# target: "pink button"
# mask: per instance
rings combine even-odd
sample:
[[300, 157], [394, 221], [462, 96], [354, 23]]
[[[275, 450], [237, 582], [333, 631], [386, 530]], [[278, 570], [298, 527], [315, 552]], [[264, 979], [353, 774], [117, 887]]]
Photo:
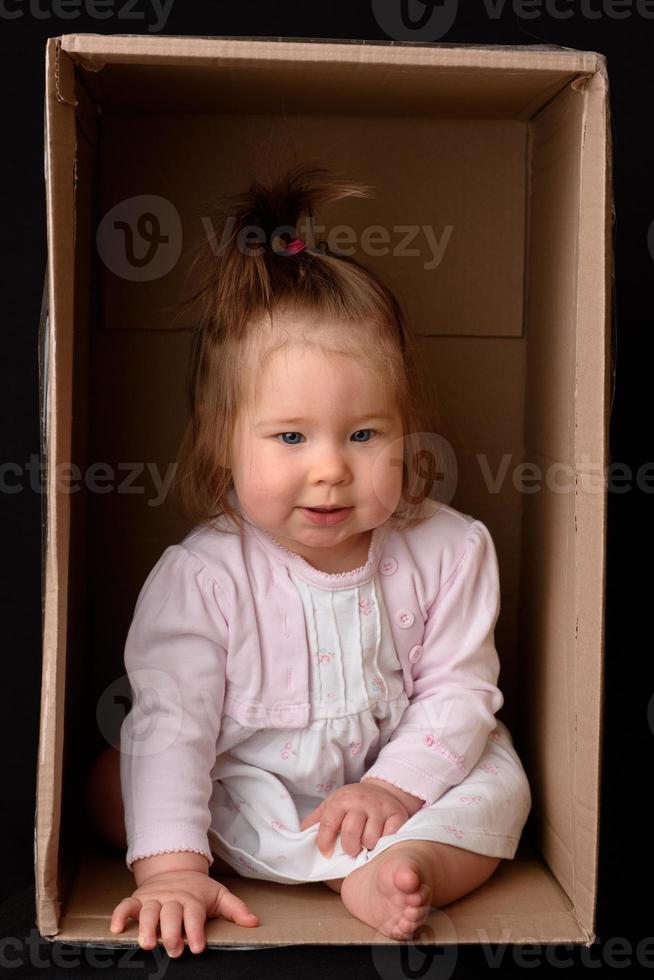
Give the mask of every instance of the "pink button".
[[415, 618], [413, 613], [409, 610], [401, 609], [396, 614], [396, 621], [401, 628], [408, 628], [413, 625]]
[[391, 575], [395, 573], [398, 567], [398, 563], [396, 559], [392, 557], [387, 557], [380, 562], [379, 570], [382, 574], [387, 575]]
[[420, 660], [422, 656], [422, 647], [419, 645], [412, 648], [409, 654], [409, 661], [414, 663]]

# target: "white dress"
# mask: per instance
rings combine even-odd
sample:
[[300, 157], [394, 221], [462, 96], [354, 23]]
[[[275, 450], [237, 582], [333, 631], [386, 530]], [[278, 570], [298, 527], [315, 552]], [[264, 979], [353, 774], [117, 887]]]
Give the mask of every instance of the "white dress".
[[427, 807], [418, 810], [396, 833], [381, 837], [372, 850], [363, 846], [356, 858], [345, 853], [338, 835], [330, 858], [322, 855], [316, 844], [318, 822], [300, 832], [302, 818], [341, 785], [357, 782], [376, 760], [409, 703], [380, 588], [374, 575], [365, 583], [342, 591], [313, 586], [290, 573], [303, 601], [310, 652], [310, 722], [305, 729], [247, 728], [224, 713], [216, 747], [217, 757], [212, 773], [211, 824], [208, 835], [211, 849], [243, 876], [293, 884], [343, 877], [400, 840], [415, 839], [439, 841], [482, 854], [513, 859], [532, 804], [527, 778], [506, 726], [499, 720], [480, 759], [464, 780]]

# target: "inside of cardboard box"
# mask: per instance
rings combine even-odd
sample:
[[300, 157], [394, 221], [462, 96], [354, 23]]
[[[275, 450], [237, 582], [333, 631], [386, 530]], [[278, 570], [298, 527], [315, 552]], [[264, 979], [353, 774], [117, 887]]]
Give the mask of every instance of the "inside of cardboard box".
[[[170, 473], [187, 418], [185, 374], [193, 317], [177, 318], [176, 301], [187, 294], [189, 258], [204, 234], [215, 198], [242, 190], [245, 179], [311, 157], [375, 186], [373, 199], [341, 202], [316, 217], [328, 229], [347, 222], [360, 234], [373, 223], [391, 231], [388, 254], [360, 255], [399, 291], [434, 381], [441, 432], [454, 449], [459, 473], [451, 505], [484, 521], [494, 537], [501, 569], [502, 609], [496, 633], [505, 703], [498, 716], [507, 723], [530, 780], [534, 805], [517, 855], [486, 884], [433, 918], [433, 942], [475, 942], [490, 922], [576, 942], [588, 936], [574, 910], [575, 871], [571, 821], [574, 796], [570, 763], [574, 688], [569, 684], [575, 625], [572, 613], [574, 493], [521, 492], [514, 482], [522, 462], [570, 464], [574, 460], [575, 332], [575, 267], [583, 97], [565, 72], [490, 73], [484, 86], [468, 71], [394, 72], [386, 65], [376, 74], [321, 63], [298, 79], [298, 65], [179, 66], [111, 64], [95, 71], [76, 65], [78, 106], [73, 424], [73, 460], [85, 474], [90, 464], [105, 463], [114, 490], [71, 495], [71, 568], [61, 854], [63, 919], [59, 938], [108, 939], [107, 911], [132, 885], [122, 854], [103, 844], [90, 829], [83, 811], [84, 773], [108, 741], [115, 745], [130, 695], [121, 655], [138, 591], [164, 548], [189, 530], [160, 485]], [[270, 926], [247, 934], [223, 920], [207, 924], [209, 943], [324, 942], [383, 942], [385, 938], [344, 914], [338, 896], [319, 884], [286, 887], [243, 878], [228, 884], [254, 908], [266, 901]], [[183, 248], [169, 273], [148, 282], [123, 278], [99, 252], [95, 231], [106, 213], [140, 194], [165, 198], [180, 216]], [[407, 245], [399, 226], [419, 228]], [[294, 933], [290, 914], [301, 915], [302, 929]], [[120, 938], [134, 942], [134, 929]]]

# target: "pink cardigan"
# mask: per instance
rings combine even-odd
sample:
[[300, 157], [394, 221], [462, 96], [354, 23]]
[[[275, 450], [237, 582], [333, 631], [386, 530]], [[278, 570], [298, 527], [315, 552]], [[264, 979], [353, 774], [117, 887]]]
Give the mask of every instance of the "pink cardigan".
[[466, 777], [484, 750], [504, 698], [497, 686], [500, 666], [493, 635], [500, 608], [499, 573], [492, 537], [483, 523], [444, 504], [431, 503], [431, 516], [418, 526], [401, 532], [387, 523], [374, 530], [366, 566], [336, 575], [319, 571], [248, 520], [244, 536], [232, 532], [223, 520], [220, 531], [197, 526], [179, 543], [167, 547], [147, 577], [139, 595], [125, 645], [125, 660], [134, 702], [121, 728], [121, 779], [127, 834], [127, 868], [136, 858], [175, 851], [196, 851], [214, 862], [207, 840], [215, 752], [223, 711], [248, 727], [300, 728], [309, 724], [309, 654], [303, 604], [288, 570], [310, 583], [333, 590], [359, 585], [377, 573], [410, 703], [365, 776], [380, 778], [424, 800], [427, 807]]

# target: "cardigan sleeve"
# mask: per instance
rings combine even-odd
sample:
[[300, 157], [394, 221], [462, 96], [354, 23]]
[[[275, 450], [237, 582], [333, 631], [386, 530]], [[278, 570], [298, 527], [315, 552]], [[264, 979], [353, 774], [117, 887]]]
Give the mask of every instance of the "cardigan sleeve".
[[469, 527], [461, 556], [428, 609], [420, 659], [413, 666], [414, 689], [410, 700], [397, 726], [362, 779], [373, 777], [384, 780], [425, 801], [423, 808], [431, 804], [463, 780], [480, 758], [496, 722], [494, 716], [503, 703], [503, 696], [497, 686], [500, 664], [494, 641], [494, 630], [500, 607], [499, 576], [496, 554], [491, 535], [483, 523], [475, 519]]
[[175, 851], [191, 851], [203, 854], [213, 864], [207, 834], [210, 823], [211, 772], [215, 762], [225, 690], [227, 627], [218, 604], [218, 587], [199, 559], [180, 544], [167, 548], [144, 583], [137, 600], [124, 651], [125, 665], [133, 695], [132, 706], [121, 726], [120, 769], [127, 838], [126, 864], [130, 872], [135, 859]]

